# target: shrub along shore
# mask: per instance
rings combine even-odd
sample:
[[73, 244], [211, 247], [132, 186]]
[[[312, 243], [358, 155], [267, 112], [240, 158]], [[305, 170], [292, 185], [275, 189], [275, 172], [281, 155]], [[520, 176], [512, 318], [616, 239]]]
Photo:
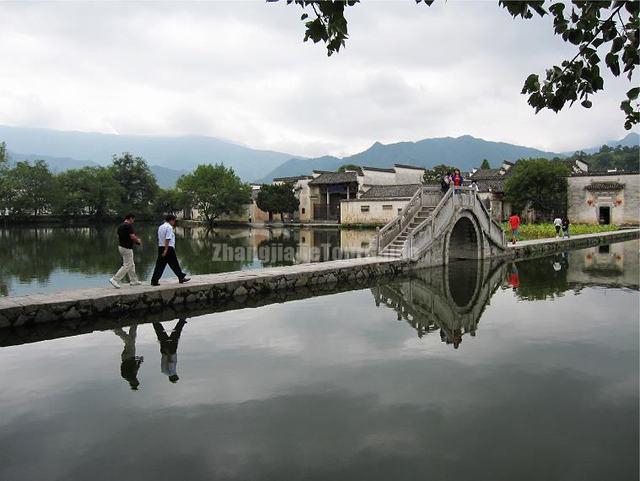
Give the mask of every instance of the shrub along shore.
[[[522, 224], [519, 229], [520, 233], [520, 240], [529, 240], [551, 238], [556, 236], [555, 226], [551, 223], [542, 223], [538, 224]], [[620, 230], [621, 227], [616, 225], [601, 225], [579, 224], [572, 224], [569, 231], [570, 235], [592, 234]], [[502, 227], [508, 237], [511, 231], [508, 222], [504, 222]]]

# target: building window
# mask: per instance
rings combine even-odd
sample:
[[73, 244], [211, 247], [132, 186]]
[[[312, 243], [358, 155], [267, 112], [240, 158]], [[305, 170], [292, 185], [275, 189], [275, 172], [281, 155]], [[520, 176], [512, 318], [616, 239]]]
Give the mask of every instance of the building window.
[[361, 208], [361, 212], [369, 212], [370, 210], [370, 206], [366, 205], [362, 205]]
[[302, 208], [301, 211], [302, 214], [305, 214], [306, 210], [305, 208]]
[[392, 210], [393, 208], [393, 206], [391, 205], [383, 205], [382, 208], [384, 210]]
[[397, 211], [398, 215], [402, 212], [402, 208], [398, 208]]

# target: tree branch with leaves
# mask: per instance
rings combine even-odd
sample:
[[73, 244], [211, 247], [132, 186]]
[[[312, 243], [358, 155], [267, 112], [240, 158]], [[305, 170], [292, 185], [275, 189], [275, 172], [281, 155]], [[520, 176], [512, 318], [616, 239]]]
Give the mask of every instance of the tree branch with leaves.
[[[590, 96], [604, 89], [604, 82], [601, 72], [601, 54], [608, 70], [617, 77], [624, 73], [631, 83], [633, 74], [640, 61], [638, 51], [640, 44], [640, 24], [639, 19], [640, 1], [576, 1], [570, 2], [524, 1], [509, 1], [501, 0], [497, 3], [515, 18], [530, 19], [537, 15], [541, 17], [549, 14], [553, 19], [554, 33], [561, 36], [563, 40], [577, 46], [578, 50], [573, 58], [547, 69], [543, 81], [538, 74], [528, 75], [521, 93], [528, 96], [528, 102], [537, 112], [547, 109], [557, 112], [579, 100], [584, 109], [592, 106]], [[288, 4], [295, 4], [310, 12], [305, 11], [301, 18], [305, 23], [304, 41], [324, 42], [329, 56], [343, 48], [348, 38], [348, 23], [344, 14], [346, 7], [352, 7], [360, 2], [356, 0], [343, 1], [335, 0], [316, 1], [298, 0], [286, 0]], [[625, 115], [624, 127], [628, 130], [640, 122], [639, 87], [632, 87], [619, 106]], [[432, 5], [435, 1], [415, 0], [417, 4]]]

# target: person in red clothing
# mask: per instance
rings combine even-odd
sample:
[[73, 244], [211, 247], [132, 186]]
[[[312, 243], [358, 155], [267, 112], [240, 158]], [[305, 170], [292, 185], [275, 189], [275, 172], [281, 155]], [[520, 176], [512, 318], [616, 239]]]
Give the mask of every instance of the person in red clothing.
[[516, 245], [516, 242], [519, 237], [519, 230], [521, 222], [521, 220], [518, 214], [517, 213], [513, 213], [509, 218], [509, 222], [511, 230], [512, 238], [512, 243]]
[[460, 193], [460, 188], [462, 187], [464, 180], [459, 169], [455, 169], [453, 176], [451, 178], [451, 184], [453, 185], [454, 191], [456, 194]]

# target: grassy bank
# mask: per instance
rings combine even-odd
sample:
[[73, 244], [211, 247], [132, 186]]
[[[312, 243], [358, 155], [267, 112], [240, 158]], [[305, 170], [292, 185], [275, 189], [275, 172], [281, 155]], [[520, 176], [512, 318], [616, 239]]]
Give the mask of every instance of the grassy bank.
[[[520, 240], [526, 240], [551, 238], [556, 236], [555, 226], [549, 222], [544, 224], [523, 224], [520, 228]], [[570, 227], [570, 235], [575, 235], [597, 233], [619, 230], [621, 228], [616, 225], [601, 225], [579, 224], [572, 224]], [[503, 225], [503, 229], [509, 237], [510, 229], [509, 224], [505, 222]]]

